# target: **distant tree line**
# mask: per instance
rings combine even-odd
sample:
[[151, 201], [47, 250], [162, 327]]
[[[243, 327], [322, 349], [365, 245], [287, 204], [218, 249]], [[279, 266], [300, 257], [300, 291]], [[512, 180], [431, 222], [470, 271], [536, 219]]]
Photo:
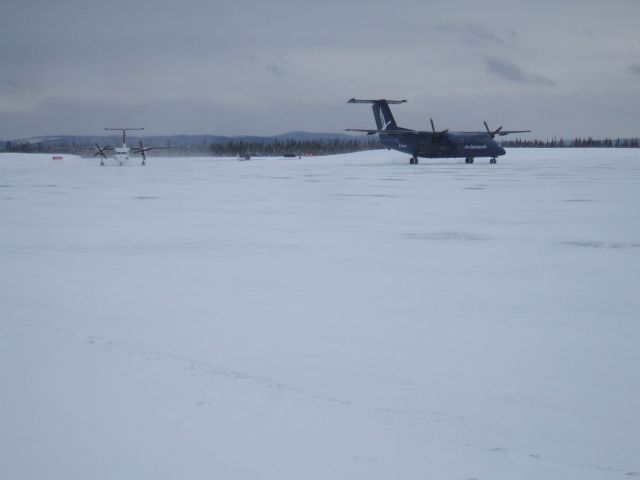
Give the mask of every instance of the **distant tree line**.
[[[204, 143], [193, 145], [177, 145], [167, 141], [165, 146], [172, 147], [181, 147], [170, 150], [162, 150], [161, 156], [279, 156], [328, 155], [383, 148], [376, 137], [355, 137], [351, 139], [327, 139], [297, 140], [293, 139], [281, 140], [276, 139], [252, 141], [238, 140], [230, 140], [226, 142]], [[96, 151], [92, 145], [83, 145], [58, 143], [54, 146], [38, 143], [16, 142], [7, 141], [4, 145], [4, 151], [10, 152], [33, 153], [48, 153], [63, 150], [85, 156], [91, 156]]]
[[[291, 139], [281, 140], [277, 139], [259, 140], [230, 140], [225, 142], [203, 143], [192, 145], [178, 145], [167, 141], [166, 146], [179, 146], [180, 148], [161, 151], [160, 156], [279, 156], [329, 155], [384, 148], [376, 136], [351, 138], [300, 140]], [[640, 148], [640, 138], [611, 139], [577, 138], [569, 140], [555, 137], [547, 140], [532, 139], [503, 140], [497, 143], [507, 148]], [[0, 143], [0, 151], [28, 153], [49, 153], [63, 150], [85, 156], [92, 156], [95, 151], [94, 145], [78, 145], [74, 142], [68, 143], [58, 143], [54, 146], [42, 143], [5, 141]]]
[[283, 140], [275, 140], [267, 142], [230, 141], [225, 143], [216, 143], [208, 145], [208, 154], [214, 156], [235, 156], [240, 155], [263, 156], [281, 156], [328, 155], [378, 149], [382, 147], [377, 138], [369, 138], [365, 140], [357, 138], [347, 140], [339, 139], [328, 140], [324, 139], [308, 140], [297, 140], [293, 139]]
[[503, 147], [512, 148], [580, 148], [640, 148], [640, 138], [614, 139], [609, 138], [601, 139], [595, 139], [591, 137], [585, 138], [577, 138], [570, 140], [554, 138], [553, 139], [539, 140], [541, 139], [527, 140], [518, 139], [514, 140], [504, 140], [499, 142]]

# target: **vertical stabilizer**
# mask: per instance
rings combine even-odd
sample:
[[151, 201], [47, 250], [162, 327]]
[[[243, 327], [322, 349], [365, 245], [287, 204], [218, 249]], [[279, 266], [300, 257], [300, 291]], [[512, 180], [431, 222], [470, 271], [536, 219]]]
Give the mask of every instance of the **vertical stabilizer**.
[[372, 108], [377, 127], [380, 130], [392, 130], [397, 129], [397, 125], [387, 102], [385, 101], [381, 101], [379, 102], [375, 102], [372, 106]]
[[405, 103], [407, 100], [389, 100], [385, 99], [371, 100], [367, 99], [363, 100], [353, 98], [348, 101], [348, 103], [371, 103], [374, 117], [376, 124], [378, 130], [397, 130], [398, 126], [390, 109], [389, 104], [396, 104]]

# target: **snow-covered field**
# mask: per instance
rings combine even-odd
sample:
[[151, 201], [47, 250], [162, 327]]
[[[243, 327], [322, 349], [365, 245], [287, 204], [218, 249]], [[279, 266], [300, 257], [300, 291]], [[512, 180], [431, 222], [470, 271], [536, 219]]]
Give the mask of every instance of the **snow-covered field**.
[[4, 479], [595, 479], [640, 478], [640, 150], [511, 150], [495, 165], [433, 160], [410, 167], [407, 155], [384, 151], [308, 159], [150, 159], [148, 166], [98, 167], [98, 160], [0, 154], [0, 477]]

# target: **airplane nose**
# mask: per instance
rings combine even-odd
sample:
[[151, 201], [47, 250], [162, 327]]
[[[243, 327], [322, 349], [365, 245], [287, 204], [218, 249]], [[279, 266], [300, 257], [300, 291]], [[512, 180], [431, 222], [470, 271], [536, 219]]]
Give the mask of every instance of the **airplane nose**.
[[506, 153], [504, 148], [500, 146], [497, 146], [497, 155], [500, 156], [505, 155], [505, 153]]

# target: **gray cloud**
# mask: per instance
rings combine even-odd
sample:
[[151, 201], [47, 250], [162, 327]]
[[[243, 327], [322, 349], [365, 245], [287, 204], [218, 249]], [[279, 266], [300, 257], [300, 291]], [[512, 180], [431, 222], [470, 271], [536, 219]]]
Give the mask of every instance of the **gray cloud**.
[[[459, 24], [454, 24], [446, 22], [437, 26], [436, 30], [440, 32], [454, 34], [460, 38], [467, 45], [476, 47], [490, 45], [506, 45], [508, 42], [496, 34], [484, 27], [473, 23]], [[508, 33], [509, 42], [514, 42], [517, 38], [517, 32], [512, 28]]]
[[[640, 3], [635, 0], [621, 0], [603, 8], [598, 0], [539, 1], [520, 4], [516, 10], [509, 0], [486, 0], [479, 9], [472, 0], [369, 0], [337, 1], [288, 0], [221, 2], [206, 0], [113, 0], [104, 3], [81, 0], [9, 0], [0, 18], [0, 138], [66, 133], [96, 133], [109, 123], [141, 123], [152, 133], [272, 134], [290, 130], [333, 130], [371, 125], [370, 111], [344, 104], [350, 96], [399, 96], [411, 102], [397, 112], [409, 127], [423, 128], [430, 114], [446, 120], [450, 128], [478, 128], [482, 117], [465, 127], [468, 105], [487, 117], [534, 129], [537, 134], [561, 135], [578, 125], [585, 130], [573, 133], [584, 136], [601, 134], [601, 128], [590, 131], [590, 123], [574, 121], [585, 110], [584, 98], [637, 97], [638, 73], [633, 64], [640, 46], [635, 19], [640, 18]], [[603, 102], [596, 118], [618, 135], [637, 135], [635, 124]], [[585, 55], [586, 32], [592, 32], [599, 45]], [[544, 105], [544, 121], [537, 126], [534, 121]], [[427, 94], [430, 102], [420, 103]]]
[[280, 66], [275, 64], [269, 64], [265, 65], [266, 70], [277, 76], [283, 76], [285, 73], [284, 69]]
[[267, 72], [273, 75], [280, 77], [284, 76], [286, 72], [285, 66], [290, 64], [290, 62], [280, 57], [273, 61], [266, 61], [260, 60], [256, 55], [248, 54], [243, 56], [252, 63], [258, 66], [263, 69]]
[[0, 77], [0, 89], [8, 92], [12, 94], [22, 90], [25, 88], [21, 84], [14, 80], [10, 78], [4, 78]]
[[549, 79], [523, 71], [520, 67], [507, 59], [495, 57], [486, 57], [486, 68], [487, 72], [509, 81], [517, 83], [531, 85], [548, 86], [555, 85], [555, 82]]
[[5, 93], [12, 95], [18, 95], [31, 93], [37, 90], [41, 85], [37, 78], [33, 78], [32, 76], [19, 74], [14, 74], [10, 72], [4, 72], [0, 71], [0, 94]]
[[633, 75], [640, 76], [640, 64], [634, 64], [629, 67], [629, 70]]

